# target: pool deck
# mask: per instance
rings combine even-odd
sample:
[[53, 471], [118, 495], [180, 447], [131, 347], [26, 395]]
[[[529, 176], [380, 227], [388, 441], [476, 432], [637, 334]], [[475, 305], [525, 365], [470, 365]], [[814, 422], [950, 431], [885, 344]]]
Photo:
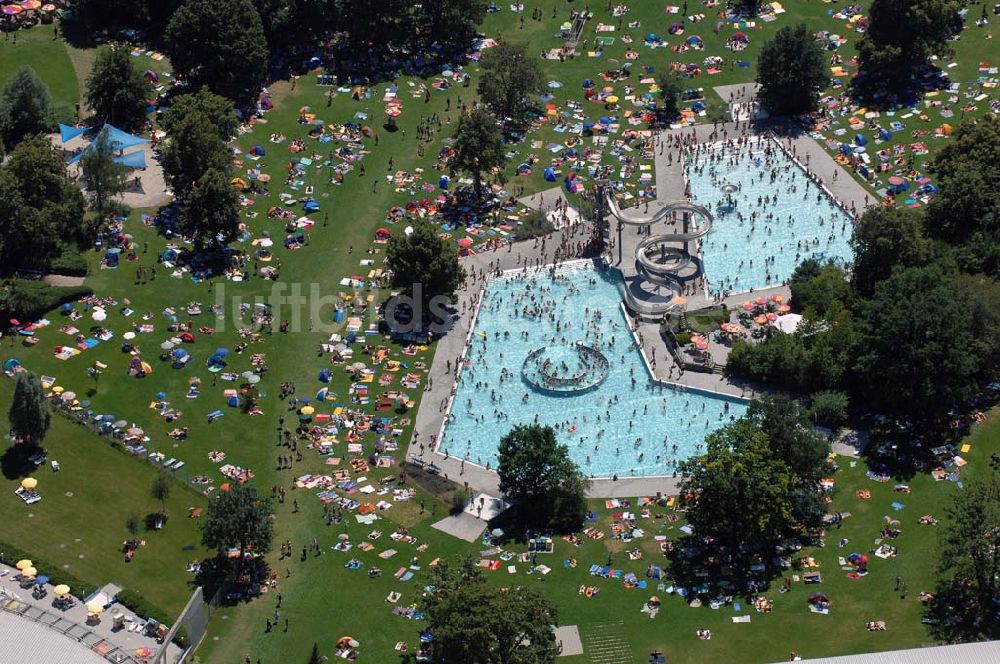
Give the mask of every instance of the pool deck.
[[[554, 231], [546, 242], [525, 241], [497, 250], [463, 258], [462, 263], [469, 275], [461, 289], [456, 293], [457, 310], [465, 312], [455, 320], [453, 329], [439, 341], [429, 373], [430, 382], [416, 416], [415, 431], [407, 452], [407, 459], [435, 466], [445, 478], [491, 493], [499, 492], [497, 473], [458, 458], [431, 451], [431, 436], [438, 438], [456, 386], [456, 373], [447, 369], [449, 359], [456, 367], [465, 353], [475, 310], [489, 273], [554, 262], [557, 248], [586, 240], [590, 231], [588, 222]], [[671, 358], [657, 324], [640, 322], [634, 331], [652, 380], [732, 397], [751, 398], [761, 394], [749, 385], [720, 375], [680, 371]], [[802, 165], [807, 167], [845, 208], [861, 211], [872, 202], [868, 193], [810, 136], [803, 134], [793, 138], [778, 138]], [[592, 480], [588, 495], [595, 498], [630, 497], [677, 493], [681, 479], [672, 477], [623, 477], [616, 480], [605, 478]], [[678, 148], [674, 147], [674, 162], [668, 164], [669, 146], [656, 149], [655, 170], [658, 198], [651, 206], [684, 199], [684, 174]], [[747, 135], [751, 130], [748, 123], [728, 123], [715, 129], [711, 124], [663, 132], [660, 139], [669, 134], [688, 136], [697, 144]], [[526, 206], [546, 210], [565, 194], [560, 187], [519, 199]], [[634, 229], [623, 231], [622, 257], [634, 266], [635, 246], [641, 238]], [[689, 298], [689, 310], [711, 304], [711, 299], [701, 292]], [[755, 295], [790, 294], [786, 286], [754, 291]], [[724, 302], [732, 309], [747, 299], [745, 292], [728, 297]], [[832, 174], [839, 171], [835, 182]]]

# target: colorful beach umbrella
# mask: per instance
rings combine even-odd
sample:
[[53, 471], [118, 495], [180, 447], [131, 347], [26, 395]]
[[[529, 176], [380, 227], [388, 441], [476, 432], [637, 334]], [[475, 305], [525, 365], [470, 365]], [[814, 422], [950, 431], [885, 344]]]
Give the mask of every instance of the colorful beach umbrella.
[[59, 585], [55, 586], [54, 591], [57, 596], [64, 596], [69, 595], [71, 589], [68, 585], [64, 584]]
[[17, 15], [25, 10], [19, 5], [13, 4], [8, 4], [0, 8], [0, 13], [8, 16], [12, 16]]

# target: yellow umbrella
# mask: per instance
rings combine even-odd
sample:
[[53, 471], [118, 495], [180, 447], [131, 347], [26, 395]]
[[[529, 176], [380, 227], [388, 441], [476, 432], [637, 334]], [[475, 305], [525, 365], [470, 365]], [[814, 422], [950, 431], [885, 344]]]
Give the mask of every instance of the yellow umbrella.
[[315, 411], [314, 407], [309, 406], [305, 406], [301, 408], [300, 413], [304, 415], [312, 415]]
[[606, 98], [606, 102], [609, 103], [616, 103], [619, 101], [619, 97], [614, 95], [613, 95]]
[[21, 481], [21, 487], [25, 489], [31, 490], [36, 488], [38, 483], [37, 479], [32, 477], [28, 477]]
[[24, 570], [33, 567], [32, 561], [28, 559], [22, 559], [16, 563], [15, 567], [19, 570]]
[[54, 591], [57, 596], [64, 596], [69, 595], [70, 591], [70, 587], [65, 584], [60, 584], [55, 587]]
[[64, 390], [64, 388], [60, 386], [55, 386], [52, 388], [52, 392], [57, 395], [62, 393]]
[[37, 572], [36, 567], [30, 566], [22, 570], [22, 575], [27, 578], [33, 578], [37, 576]]
[[92, 601], [86, 604], [87, 610], [91, 613], [97, 614], [102, 612], [104, 608], [103, 604], [97, 601]]

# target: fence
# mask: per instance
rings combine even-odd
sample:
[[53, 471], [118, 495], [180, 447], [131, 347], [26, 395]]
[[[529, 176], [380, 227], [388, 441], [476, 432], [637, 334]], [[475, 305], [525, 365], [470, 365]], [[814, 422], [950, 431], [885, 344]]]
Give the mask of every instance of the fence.
[[[205, 601], [203, 589], [199, 586], [191, 596], [187, 604], [171, 628], [166, 637], [163, 645], [152, 661], [152, 664], [183, 664], [192, 655], [206, 635], [211, 616], [219, 604], [222, 594], [221, 586], [212, 598]], [[184, 627], [189, 639], [189, 646], [182, 654], [176, 663], [168, 661], [167, 657], [168, 647], [181, 627]]]

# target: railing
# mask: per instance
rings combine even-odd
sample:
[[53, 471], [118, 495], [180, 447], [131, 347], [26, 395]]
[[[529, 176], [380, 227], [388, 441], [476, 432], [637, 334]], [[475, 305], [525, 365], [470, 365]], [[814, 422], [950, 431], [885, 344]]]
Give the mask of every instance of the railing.
[[0, 608], [9, 613], [26, 618], [73, 639], [109, 661], [118, 664], [142, 664], [142, 660], [138, 660], [129, 653], [111, 642], [95, 633], [84, 625], [68, 620], [62, 616], [25, 602], [0, 588]]

